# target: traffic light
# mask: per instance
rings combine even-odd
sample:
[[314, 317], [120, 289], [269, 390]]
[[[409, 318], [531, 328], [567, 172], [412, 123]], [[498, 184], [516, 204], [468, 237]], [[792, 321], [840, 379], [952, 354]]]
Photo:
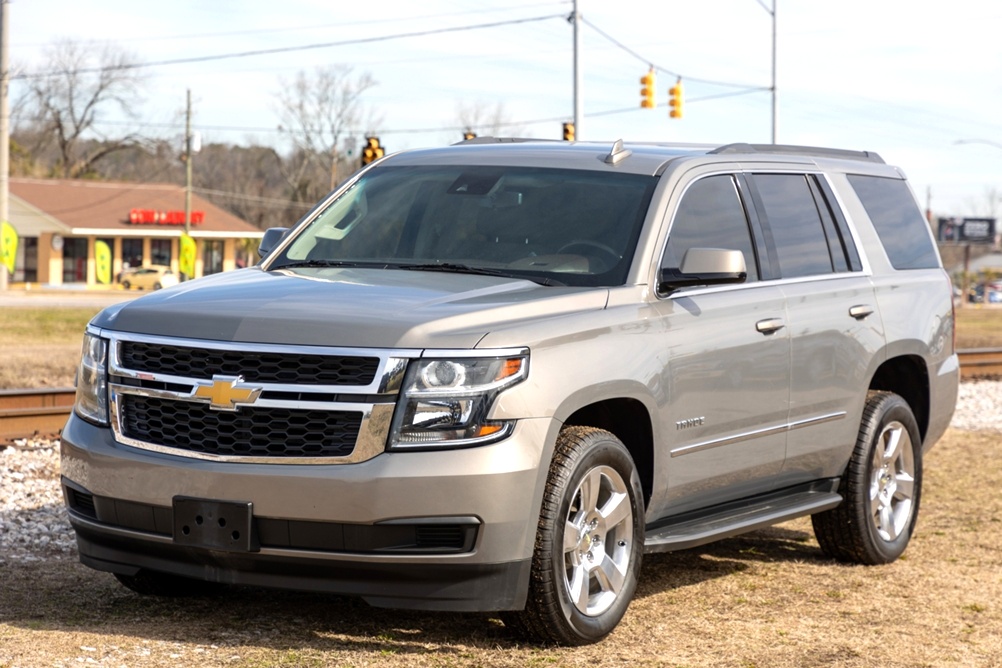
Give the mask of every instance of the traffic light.
[[469, 130], [468, 130], [463, 133], [463, 139], [466, 140], [471, 140], [476, 138], [477, 134]]
[[656, 96], [655, 72], [652, 67], [648, 73], [641, 77], [640, 81], [643, 87], [640, 92], [641, 96], [641, 107], [653, 109], [657, 107], [655, 95]]
[[680, 76], [676, 82], [676, 84], [669, 89], [670, 118], [683, 118], [684, 91]]
[[575, 127], [574, 123], [570, 122], [564, 122], [563, 125], [563, 141], [575, 141]]
[[384, 156], [384, 148], [380, 145], [380, 141], [378, 137], [366, 137], [366, 144], [362, 151], [361, 164], [363, 167]]

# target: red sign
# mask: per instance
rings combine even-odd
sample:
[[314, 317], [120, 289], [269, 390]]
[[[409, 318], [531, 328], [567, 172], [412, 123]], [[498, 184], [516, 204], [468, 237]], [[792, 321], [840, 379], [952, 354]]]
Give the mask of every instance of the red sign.
[[[181, 225], [185, 224], [185, 212], [182, 210], [169, 210], [165, 211], [149, 209], [142, 209], [134, 208], [129, 211], [129, 224], [136, 224]], [[202, 224], [204, 221], [204, 211], [191, 211], [191, 224]]]

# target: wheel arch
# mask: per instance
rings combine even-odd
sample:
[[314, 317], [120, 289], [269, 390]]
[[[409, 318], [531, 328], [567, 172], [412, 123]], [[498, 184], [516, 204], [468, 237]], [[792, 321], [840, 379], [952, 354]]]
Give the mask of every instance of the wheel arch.
[[869, 390], [879, 390], [892, 392], [902, 397], [908, 404], [915, 418], [923, 442], [928, 434], [930, 415], [930, 384], [928, 367], [922, 356], [905, 354], [886, 359], [876, 370], [869, 385]]
[[567, 425], [596, 427], [605, 430], [615, 435], [626, 447], [634, 461], [643, 491], [645, 507], [649, 504], [653, 490], [654, 462], [654, 448], [653, 425], [648, 407], [638, 399], [625, 397], [619, 397], [600, 400], [578, 408], [563, 421]]

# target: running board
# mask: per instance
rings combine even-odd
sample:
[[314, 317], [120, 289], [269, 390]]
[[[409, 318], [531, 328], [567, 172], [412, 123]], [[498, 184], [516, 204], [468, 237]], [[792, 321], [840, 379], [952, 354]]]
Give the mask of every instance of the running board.
[[645, 553], [665, 552], [686, 549], [773, 525], [784, 521], [834, 508], [842, 502], [842, 496], [836, 492], [814, 489], [760, 499], [752, 499], [742, 502], [725, 504], [714, 511], [683, 515], [668, 523], [660, 523], [654, 528], [648, 529], [645, 536]]

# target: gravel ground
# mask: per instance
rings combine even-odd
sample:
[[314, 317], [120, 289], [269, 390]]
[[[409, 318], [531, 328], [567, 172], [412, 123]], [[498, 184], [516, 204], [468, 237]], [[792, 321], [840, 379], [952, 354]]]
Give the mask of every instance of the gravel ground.
[[[22, 439], [0, 449], [0, 571], [5, 561], [29, 562], [55, 558], [75, 558], [75, 539], [65, 513], [59, 484], [59, 461], [58, 440], [36, 439]], [[960, 430], [988, 430], [1002, 432], [1002, 380], [961, 383], [957, 407], [951, 426]]]

